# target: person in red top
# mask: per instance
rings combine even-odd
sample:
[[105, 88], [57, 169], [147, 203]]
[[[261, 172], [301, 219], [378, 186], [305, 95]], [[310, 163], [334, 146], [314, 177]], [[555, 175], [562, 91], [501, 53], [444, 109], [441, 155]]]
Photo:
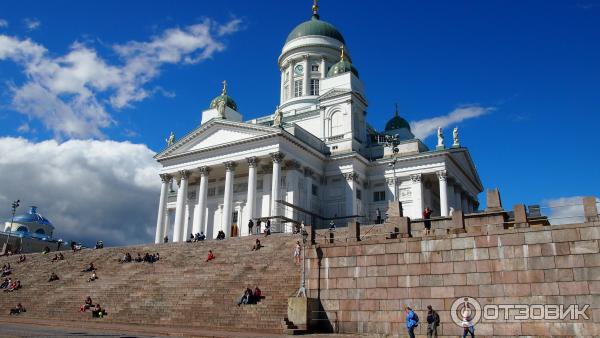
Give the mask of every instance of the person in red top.
[[426, 235], [430, 235], [431, 223], [430, 219], [432, 212], [433, 211], [429, 208], [427, 206], [423, 212], [424, 226], [426, 230]]
[[262, 295], [262, 291], [260, 290], [258, 286], [256, 286], [254, 290], [254, 295], [257, 301], [261, 299]]
[[215, 259], [215, 255], [213, 254], [212, 250], [209, 250], [206, 262], [208, 262], [214, 259]]

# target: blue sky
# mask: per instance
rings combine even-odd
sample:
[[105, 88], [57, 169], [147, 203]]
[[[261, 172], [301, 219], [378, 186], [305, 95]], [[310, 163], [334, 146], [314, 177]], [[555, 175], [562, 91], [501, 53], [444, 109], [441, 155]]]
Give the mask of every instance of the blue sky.
[[[492, 108], [488, 114], [454, 123], [446, 128], [448, 136], [454, 124], [460, 127], [462, 145], [469, 147], [485, 187], [500, 187], [505, 207], [521, 201], [530, 204], [567, 196], [597, 194], [599, 185], [593, 168], [599, 166], [597, 132], [600, 118], [600, 0], [546, 1], [337, 1], [320, 1], [321, 18], [335, 25], [344, 35], [348, 49], [366, 87], [369, 122], [379, 130], [392, 115], [395, 103], [399, 103], [401, 115], [411, 122], [445, 116], [464, 104]], [[155, 64], [149, 80], [141, 80], [147, 73], [138, 76], [133, 84], [144, 90], [143, 98], [125, 100], [123, 104], [114, 104], [115, 90], [92, 88], [94, 107], [104, 109], [103, 117], [86, 115], [78, 133], [56, 132], [65, 124], [58, 118], [49, 126], [45, 113], [25, 113], [31, 100], [15, 105], [15, 92], [32, 78], [24, 72], [24, 63], [0, 53], [0, 137], [22, 137], [32, 144], [52, 139], [64, 142], [72, 138], [124, 141], [146, 145], [153, 151], [160, 150], [170, 130], [180, 137], [198, 125], [201, 112], [220, 91], [221, 81], [227, 78], [230, 93], [246, 119], [271, 113], [278, 102], [280, 76], [277, 67], [277, 58], [287, 35], [295, 25], [310, 18], [311, 1], [52, 1], [19, 1], [0, 2], [0, 37], [22, 42], [27, 40], [46, 49], [44, 58], [57, 60], [76, 49], [91, 52], [106, 65], [122, 69], [131, 58], [142, 55], [140, 44], [159, 40], [171, 29], [187, 30], [190, 26], [206, 23], [220, 47], [206, 58], [199, 56], [205, 47], [183, 55], [197, 58], [192, 62], [178, 61]], [[77, 96], [72, 93], [61, 96], [65, 101]], [[434, 147], [434, 136], [424, 141]], [[129, 49], [121, 54], [115, 46]]]

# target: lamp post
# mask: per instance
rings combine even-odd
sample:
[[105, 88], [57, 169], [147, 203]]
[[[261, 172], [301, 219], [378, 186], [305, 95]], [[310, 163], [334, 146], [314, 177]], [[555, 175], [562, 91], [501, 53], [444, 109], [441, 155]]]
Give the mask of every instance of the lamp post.
[[12, 216], [11, 220], [8, 234], [7, 239], [5, 244], [5, 248], [6, 249], [2, 250], [6, 252], [7, 247], [8, 248], [10, 236], [12, 231], [13, 221], [14, 223], [14, 218], [16, 211], [20, 204], [20, 200], [17, 200], [12, 203]]
[[308, 234], [303, 228], [301, 231], [303, 243], [302, 260], [301, 281], [300, 287], [297, 293], [296, 297], [306, 297], [305, 278], [306, 280], [305, 269], [305, 256], [306, 246]]
[[385, 135], [385, 146], [391, 148], [393, 153], [393, 161], [390, 163], [388, 163], [388, 166], [393, 168], [393, 173], [394, 195], [394, 201], [398, 201], [398, 189], [396, 179], [396, 174], [397, 154], [399, 151], [398, 147], [396, 147], [399, 143], [399, 135]]

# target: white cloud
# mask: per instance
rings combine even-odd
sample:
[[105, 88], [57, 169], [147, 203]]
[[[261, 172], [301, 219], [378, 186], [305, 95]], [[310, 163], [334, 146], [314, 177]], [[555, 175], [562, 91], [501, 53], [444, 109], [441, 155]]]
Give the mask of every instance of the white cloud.
[[32, 31], [37, 29], [41, 26], [41, 22], [38, 20], [34, 18], [27, 18], [23, 20], [23, 22], [27, 30]]
[[7, 20], [3, 19], [0, 19], [0, 28], [3, 28], [8, 27], [9, 24]]
[[[584, 221], [583, 196], [573, 196], [569, 197], [563, 197], [552, 199], [544, 200], [543, 204], [547, 206], [549, 211], [545, 213], [548, 217], [551, 224], [566, 224], [579, 223]], [[599, 208], [600, 210], [600, 200], [597, 200]]]
[[436, 133], [438, 127], [445, 128], [451, 125], [461, 122], [466, 119], [475, 118], [486, 114], [496, 109], [492, 107], [483, 107], [476, 105], [471, 105], [469, 106], [463, 106], [455, 109], [447, 115], [440, 116], [417, 121], [412, 121], [410, 124], [412, 133], [418, 138], [423, 140]]
[[[91, 244], [98, 240], [103, 240], [110, 245], [120, 245], [153, 242], [156, 221], [156, 211], [160, 186], [158, 175], [158, 165], [152, 157], [155, 153], [145, 145], [111, 141], [73, 140], [62, 143], [52, 140], [36, 143], [20, 138], [0, 138], [0, 173], [0, 203], [5, 206], [10, 201], [18, 199], [22, 201], [19, 212], [25, 212], [28, 205], [37, 205], [41, 213], [53, 222], [56, 228], [56, 236], [65, 240], [81, 240]], [[9, 218], [9, 208], [0, 208], [0, 221]]]
[[120, 58], [120, 63], [112, 64], [101, 57], [95, 49], [80, 42], [74, 42], [65, 55], [53, 57], [45, 47], [33, 41], [0, 34], [0, 60], [10, 60], [22, 66], [23, 72], [27, 79], [22, 85], [9, 85], [13, 108], [29, 117], [41, 120], [45, 127], [52, 131], [57, 138], [74, 137], [78, 138], [103, 137], [102, 130], [116, 123], [110, 111], [124, 108], [143, 100], [157, 92], [171, 98], [175, 94], [158, 86], [147, 90], [146, 85], [160, 75], [161, 67], [166, 64], [194, 64], [202, 61], [225, 49], [224, 44], [214, 37], [233, 33], [239, 29], [238, 18], [224, 25], [220, 25], [206, 18], [200, 23], [181, 28], [171, 28], [145, 42], [132, 41], [111, 46]]

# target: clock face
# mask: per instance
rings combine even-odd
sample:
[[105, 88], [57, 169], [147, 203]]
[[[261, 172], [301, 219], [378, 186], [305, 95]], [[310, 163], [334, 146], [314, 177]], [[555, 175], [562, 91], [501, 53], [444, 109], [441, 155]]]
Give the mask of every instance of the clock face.
[[294, 68], [294, 72], [297, 74], [302, 74], [303, 70], [304, 70], [303, 65], [296, 65]]

